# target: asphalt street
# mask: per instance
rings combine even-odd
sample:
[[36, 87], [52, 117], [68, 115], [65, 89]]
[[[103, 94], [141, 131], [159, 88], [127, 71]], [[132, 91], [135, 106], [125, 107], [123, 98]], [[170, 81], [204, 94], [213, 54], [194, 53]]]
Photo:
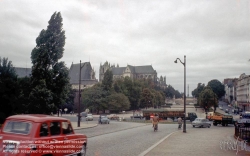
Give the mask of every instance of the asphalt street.
[[[88, 140], [88, 143], [87, 156], [135, 156], [139, 155], [139, 154], [155, 144], [167, 135], [177, 130], [177, 124], [163, 124], [159, 125], [159, 130], [156, 132], [154, 132], [151, 124], [149, 125], [141, 124], [141, 126], [139, 126], [135, 127], [114, 132], [110, 133], [107, 133], [103, 131], [103, 134], [90, 137]], [[101, 125], [91, 129], [92, 131], [96, 128], [103, 126]], [[83, 132], [88, 135], [89, 135], [87, 131]]]
[[[75, 130], [78, 133], [85, 133], [88, 137], [88, 143], [87, 156], [118, 156], [116, 155], [122, 156], [126, 156], [130, 155], [136, 156], [153, 147], [159, 143], [164, 138], [174, 132], [178, 131], [177, 124], [159, 124], [159, 131], [154, 132], [151, 124], [142, 123], [126, 122], [122, 122], [111, 120], [110, 124], [102, 124], [92, 128]], [[196, 112], [199, 117], [205, 117], [205, 113], [201, 110], [196, 111], [194, 108], [188, 108], [186, 112]], [[97, 123], [98, 116], [94, 116], [94, 121], [88, 121], [82, 120], [81, 123], [87, 124], [93, 123]], [[77, 121], [76, 115], [68, 115], [64, 116], [72, 121]], [[222, 129], [218, 127], [212, 126], [208, 132], [218, 129]], [[187, 124], [187, 130], [192, 128], [191, 124]], [[191, 144], [193, 140], [189, 138]], [[218, 141], [218, 147], [219, 145], [219, 139]], [[229, 128], [234, 128], [230, 126]], [[200, 131], [199, 129], [196, 130]]]

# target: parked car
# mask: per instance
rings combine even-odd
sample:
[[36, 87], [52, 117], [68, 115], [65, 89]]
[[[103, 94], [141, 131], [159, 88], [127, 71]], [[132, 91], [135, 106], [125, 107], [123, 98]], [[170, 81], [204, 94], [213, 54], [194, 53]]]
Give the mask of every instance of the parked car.
[[134, 116], [131, 116], [131, 119], [143, 119], [143, 116], [139, 114], [135, 114]]
[[109, 124], [110, 122], [110, 121], [107, 116], [101, 116], [101, 118], [100, 123], [103, 124], [104, 123]]
[[118, 120], [119, 118], [119, 116], [115, 114], [110, 114], [108, 118], [111, 120]]
[[202, 118], [197, 118], [192, 122], [192, 126], [194, 127], [198, 127], [203, 128], [201, 127], [206, 127], [210, 128], [211, 126], [211, 124], [208, 119]]
[[91, 114], [87, 114], [86, 121], [93, 121], [93, 115]]
[[[82, 112], [80, 113], [81, 117], [87, 117], [87, 112]], [[77, 113], [77, 115], [78, 115], [78, 114]]]
[[[32, 114], [26, 114], [24, 115], [16, 115], [8, 117], [5, 121], [0, 132], [0, 151], [0, 155], [11, 156], [13, 155], [18, 156], [25, 156], [50, 155], [54, 155], [56, 151], [58, 155], [72, 155], [74, 154], [86, 156], [87, 136], [83, 134], [75, 134], [71, 124], [70, 120], [61, 117], [57, 117], [48, 115]], [[69, 145], [75, 148], [64, 149], [62, 148]], [[23, 150], [25, 152], [19, 152]]]

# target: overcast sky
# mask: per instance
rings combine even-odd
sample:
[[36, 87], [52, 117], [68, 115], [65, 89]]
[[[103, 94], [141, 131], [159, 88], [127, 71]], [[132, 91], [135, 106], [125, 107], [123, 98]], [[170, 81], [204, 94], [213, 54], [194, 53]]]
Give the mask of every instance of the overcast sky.
[[189, 84], [189, 96], [196, 87], [198, 83], [207, 83], [214, 78], [222, 82], [224, 78], [237, 78], [243, 73], [250, 74], [250, 1], [246, 0], [0, 0], [0, 57], [6, 57], [12, 62], [15, 67], [32, 67], [30, 58], [32, 49], [36, 46], [35, 41], [42, 29], [46, 29], [51, 15], [55, 12], [61, 12], [63, 19], [63, 29], [65, 30], [66, 40], [64, 55], [61, 61], [64, 61], [69, 68], [72, 63], [86, 62], [90, 61], [96, 72], [96, 78], [99, 79], [99, 66], [106, 61], [124, 68], [127, 64], [136, 66], [151, 65], [158, 72], [158, 77], [162, 76], [166, 76], [166, 82], [182, 93], [184, 90], [184, 66], [179, 62], [175, 65], [174, 60], [179, 57], [183, 62], [186, 54], [186, 75], [187, 87]]

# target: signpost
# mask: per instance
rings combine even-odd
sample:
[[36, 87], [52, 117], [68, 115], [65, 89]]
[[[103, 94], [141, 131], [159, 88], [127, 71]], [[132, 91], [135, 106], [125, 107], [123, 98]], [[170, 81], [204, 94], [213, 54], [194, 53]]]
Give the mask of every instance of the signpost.
[[64, 109], [65, 113], [65, 115], [68, 109], [66, 108]]

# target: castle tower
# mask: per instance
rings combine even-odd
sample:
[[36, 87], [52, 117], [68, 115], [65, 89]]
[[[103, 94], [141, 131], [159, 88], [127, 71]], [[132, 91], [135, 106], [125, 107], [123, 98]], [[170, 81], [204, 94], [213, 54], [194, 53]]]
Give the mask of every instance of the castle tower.
[[104, 77], [104, 73], [110, 68], [110, 64], [106, 61], [102, 66], [100, 63], [99, 74], [99, 82], [101, 82], [102, 81]]

